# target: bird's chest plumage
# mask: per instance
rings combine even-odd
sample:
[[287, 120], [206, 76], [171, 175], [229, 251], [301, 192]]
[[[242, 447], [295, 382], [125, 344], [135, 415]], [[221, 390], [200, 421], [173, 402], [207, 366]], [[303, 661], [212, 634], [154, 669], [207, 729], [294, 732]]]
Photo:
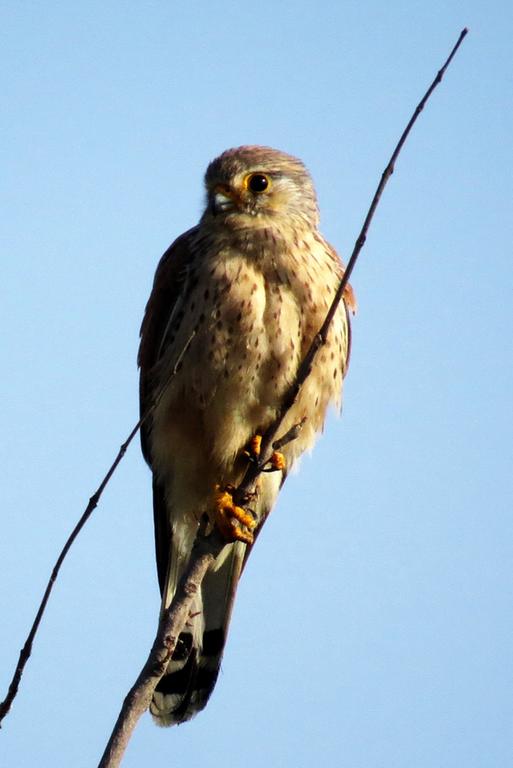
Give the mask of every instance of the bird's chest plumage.
[[[190, 439], [218, 465], [229, 464], [254, 433], [265, 428], [273, 418], [285, 392], [295, 377], [298, 366], [314, 334], [321, 324], [338, 281], [338, 274], [319, 240], [303, 238], [290, 248], [267, 236], [257, 241], [240, 238], [234, 242], [209, 243], [200, 240], [170, 332], [170, 343], [175, 357], [187, 345], [187, 350], [159, 408], [161, 435], [155, 435], [154, 442], [165, 463], [170, 441], [185, 447]], [[331, 388], [341, 384], [332, 380]]]
[[195, 317], [197, 337], [191, 347], [183, 381], [200, 407], [242, 408], [273, 407], [278, 403], [285, 387], [295, 373], [301, 352], [304, 298], [295, 286], [293, 277], [284, 266], [285, 255], [261, 249], [257, 256], [232, 246], [221, 249], [209, 262], [201, 264], [191, 277], [194, 287], [189, 299], [189, 307], [196, 306]]

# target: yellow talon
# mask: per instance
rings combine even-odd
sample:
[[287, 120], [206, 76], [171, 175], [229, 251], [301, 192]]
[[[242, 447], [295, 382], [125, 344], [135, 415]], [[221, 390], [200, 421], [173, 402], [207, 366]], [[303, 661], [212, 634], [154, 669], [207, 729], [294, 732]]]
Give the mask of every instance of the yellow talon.
[[[249, 442], [248, 447], [243, 453], [252, 463], [257, 463], [261, 454], [262, 435], [256, 433]], [[263, 471], [268, 472], [285, 470], [286, 466], [286, 460], [284, 454], [278, 451], [274, 451], [268, 461], [266, 461], [264, 466]]]
[[286, 460], [284, 454], [278, 451], [274, 451], [270, 458], [269, 462], [271, 469], [270, 471], [278, 471], [286, 469]]
[[[257, 463], [260, 458], [261, 452], [262, 435], [256, 433], [249, 442], [248, 447], [243, 453], [252, 463]], [[279, 471], [285, 470], [286, 466], [286, 460], [284, 454], [278, 451], [274, 451], [271, 456], [262, 469], [266, 472]]]
[[260, 456], [261, 449], [262, 435], [256, 434], [251, 438], [250, 445], [250, 450], [252, 454], [256, 457]]
[[256, 522], [251, 514], [247, 512], [241, 507], [235, 505], [231, 494], [226, 488], [222, 489], [216, 485], [215, 498], [215, 522], [218, 528], [225, 539], [230, 542], [241, 541], [249, 544], [253, 543], [254, 538], [251, 531], [255, 528]]
[[247, 450], [242, 451], [244, 455], [254, 462], [259, 458], [261, 452], [261, 448], [262, 436], [259, 434], [255, 434], [249, 442]]

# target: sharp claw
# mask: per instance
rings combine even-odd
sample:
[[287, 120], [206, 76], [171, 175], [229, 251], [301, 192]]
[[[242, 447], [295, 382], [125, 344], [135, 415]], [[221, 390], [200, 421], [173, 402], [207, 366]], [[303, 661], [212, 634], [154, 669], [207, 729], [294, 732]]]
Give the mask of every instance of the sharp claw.
[[269, 460], [266, 466], [262, 471], [267, 472], [282, 471], [286, 469], [286, 461], [285, 457], [282, 453], [278, 451], [274, 451]]
[[217, 486], [215, 494], [215, 522], [222, 535], [229, 542], [240, 541], [251, 544], [254, 538], [252, 532], [256, 525], [253, 515], [235, 504], [232, 496], [228, 489]]
[[270, 461], [271, 467], [272, 465], [273, 470], [284, 470], [286, 467], [286, 460], [284, 454], [278, 451], [274, 451], [271, 457]]
[[[258, 463], [261, 453], [261, 449], [262, 435], [256, 434], [251, 439], [249, 443], [248, 448], [243, 451], [243, 455], [247, 457], [252, 463]], [[283, 471], [286, 467], [286, 460], [284, 455], [279, 451], [274, 451], [262, 470], [263, 472]]]
[[243, 455], [247, 457], [251, 461], [255, 463], [257, 462], [260, 456], [261, 448], [262, 435], [256, 433], [251, 439], [249, 443], [248, 448], [243, 451]]

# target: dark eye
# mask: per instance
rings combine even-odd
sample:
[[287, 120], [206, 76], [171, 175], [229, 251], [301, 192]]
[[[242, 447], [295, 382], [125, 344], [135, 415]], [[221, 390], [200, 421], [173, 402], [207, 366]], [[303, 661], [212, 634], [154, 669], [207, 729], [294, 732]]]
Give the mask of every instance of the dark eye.
[[268, 176], [262, 173], [254, 173], [249, 176], [247, 180], [247, 185], [250, 190], [254, 193], [260, 193], [265, 191], [269, 188], [270, 184], [270, 180]]

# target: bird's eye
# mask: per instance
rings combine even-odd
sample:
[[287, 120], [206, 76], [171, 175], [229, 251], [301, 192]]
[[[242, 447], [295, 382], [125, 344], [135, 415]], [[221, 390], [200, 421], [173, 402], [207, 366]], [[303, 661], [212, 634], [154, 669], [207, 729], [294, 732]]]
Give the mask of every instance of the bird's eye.
[[254, 193], [258, 194], [266, 191], [270, 186], [270, 178], [266, 174], [260, 173], [253, 173], [248, 176], [246, 180], [246, 184], [249, 189]]

